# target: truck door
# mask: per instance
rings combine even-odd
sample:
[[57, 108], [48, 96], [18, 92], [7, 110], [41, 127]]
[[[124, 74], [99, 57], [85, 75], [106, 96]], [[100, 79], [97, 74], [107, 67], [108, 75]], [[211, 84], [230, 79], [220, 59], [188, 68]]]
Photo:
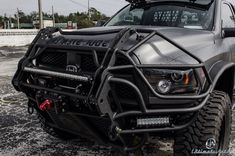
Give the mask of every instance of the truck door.
[[[223, 3], [222, 6], [221, 15], [222, 29], [227, 28], [234, 28], [235, 30], [235, 17], [233, 6], [228, 3]], [[234, 62], [235, 62], [235, 37], [226, 37], [223, 42], [224, 46], [225, 47], [227, 52], [231, 52], [231, 61]]]
[[[235, 14], [233, 6], [228, 3], [222, 3], [221, 14], [222, 29], [227, 28], [234, 28], [235, 30]], [[226, 52], [230, 53], [230, 61], [234, 62], [235, 64], [235, 37], [227, 37], [223, 39], [223, 44]], [[235, 85], [234, 88], [235, 89]], [[235, 90], [234, 91], [235, 94]], [[234, 77], [235, 79], [235, 76]], [[234, 81], [235, 83], [235, 80]]]

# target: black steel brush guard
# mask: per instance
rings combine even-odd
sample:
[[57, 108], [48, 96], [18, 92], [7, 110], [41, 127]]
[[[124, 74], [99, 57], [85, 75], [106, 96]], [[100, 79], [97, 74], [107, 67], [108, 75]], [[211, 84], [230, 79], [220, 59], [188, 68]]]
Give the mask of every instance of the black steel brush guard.
[[[192, 112], [197, 111], [203, 107], [209, 96], [212, 91], [212, 81], [208, 72], [201, 60], [176, 43], [160, 33], [156, 31], [137, 29], [136, 32], [141, 33], [151, 33], [136, 45], [127, 52], [122, 51], [118, 49], [115, 49], [111, 60], [115, 60], [116, 54], [119, 53], [123, 55], [128, 58], [132, 65], [127, 65], [114, 67], [110, 66], [105, 69], [106, 76], [104, 76], [103, 83], [98, 94], [97, 93], [98, 102], [100, 109], [101, 113], [105, 114], [109, 112], [105, 106], [103, 105], [107, 105], [100, 102], [106, 100], [105, 96], [107, 92], [105, 88], [111, 83], [122, 83], [132, 88], [139, 95], [140, 105], [142, 110], [138, 112], [129, 112], [131, 113], [126, 112], [119, 114], [115, 115], [114, 119], [134, 114], [137, 115], [141, 113], [147, 114], [172, 113], [179, 113]], [[169, 95], [163, 95], [156, 92], [151, 86], [148, 81], [145, 77], [141, 70], [145, 68], [164, 69], [195, 69], [202, 68], [206, 78], [206, 81], [209, 85], [207, 91], [202, 94], [198, 95], [191, 96]], [[178, 64], [144, 65], [138, 65], [131, 59], [130, 54], [132, 53], [143, 44], [153, 37], [153, 36], [157, 35], [161, 37], [181, 50], [199, 62], [199, 64], [195, 64], [183, 65]], [[123, 69], [133, 69], [135, 70], [151, 92], [153, 94], [157, 97], [163, 99], [174, 99], [183, 100], [187, 99], [196, 100], [206, 98], [198, 106], [186, 109], [182, 109], [150, 110], [147, 109], [145, 104], [141, 93], [137, 86], [131, 82], [127, 80], [113, 77], [109, 72], [117, 70], [121, 70]]]
[[[53, 76], [60, 76], [70, 78], [74, 78], [80, 81], [93, 81], [93, 85], [89, 94], [87, 97], [65, 92], [47, 88], [40, 87], [35, 85], [28, 84], [20, 81], [19, 89], [21, 85], [22, 86], [37, 89], [45, 90], [65, 95], [89, 100], [96, 104], [100, 116], [108, 116], [112, 123], [110, 133], [114, 134], [109, 138], [114, 140], [119, 138], [124, 145], [125, 152], [136, 149], [143, 145], [148, 133], [167, 131], [173, 131], [185, 128], [191, 124], [197, 116], [197, 112], [205, 105], [215, 85], [212, 81], [210, 77], [209, 73], [203, 63], [199, 58], [192, 54], [172, 40], [168, 38], [164, 35], [159, 32], [146, 29], [140, 29], [126, 28], [119, 32], [113, 41], [110, 45], [107, 51], [103, 61], [100, 67], [96, 72], [94, 80], [84, 77], [80, 77], [75, 75], [71, 75], [60, 73], [53, 72]], [[206, 82], [208, 86], [207, 90], [201, 94], [196, 95], [192, 96], [171, 95], [163, 95], [158, 93], [152, 88], [150, 84], [145, 77], [141, 70], [146, 68], [165, 69], [197, 69], [201, 68], [205, 74]], [[162, 65], [164, 64], [154, 65], [143, 65], [137, 64], [132, 60], [131, 55], [134, 51], [153, 37], [156, 35], [159, 36], [173, 45], [188, 55], [197, 60], [198, 64], [192, 64], [184, 65], [174, 64], [168, 65], [170, 64]], [[182, 108], [152, 109], [148, 109], [144, 100], [143, 96], [141, 92], [137, 86], [131, 82], [125, 79], [119, 78], [115, 78], [112, 74], [113, 71], [119, 70], [119, 71], [124, 69], [132, 69], [136, 71], [141, 79], [147, 87], [150, 92], [156, 97], [162, 99], [186, 100], [184, 99], [199, 101], [198, 105], [186, 108]], [[121, 129], [118, 124], [117, 120], [131, 116], [138, 116], [143, 115], [147, 116], [151, 115], [172, 114], [183, 114], [186, 113], [195, 113], [191, 120], [184, 124], [180, 125], [172, 125], [167, 127], [157, 128], [126, 129]], [[138, 97], [138, 103], [141, 109], [142, 110], [136, 111], [129, 111], [117, 113], [112, 111], [109, 101], [108, 96], [109, 91], [111, 91], [110, 83], [123, 84], [134, 90]], [[118, 45], [128, 39], [128, 38], [135, 33], [138, 35], [142, 33], [147, 33], [148, 35], [140, 40], [139, 43], [126, 52], [118, 49]], [[122, 137], [123, 134], [145, 134], [140, 143], [132, 147], [128, 147]], [[118, 53], [126, 57], [131, 63], [131, 65], [113, 66]], [[30, 58], [25, 60], [21, 68], [25, 72], [30, 72], [42, 74], [44, 73], [40, 70], [36, 70], [32, 67], [27, 67], [25, 62], [29, 62]], [[95, 98], [90, 96], [95, 94]], [[62, 35], [64, 33], [60, 30], [59, 30]], [[45, 74], [49, 74], [47, 71]], [[13, 83], [17, 81], [13, 81]]]
[[[113, 53], [111, 61], [109, 65], [105, 70], [102, 81], [100, 88], [96, 96], [99, 108], [101, 115], [107, 114], [111, 120], [113, 125], [111, 126], [116, 133], [117, 137], [122, 140], [122, 134], [144, 134], [147, 136], [148, 133], [158, 132], [173, 131], [179, 130], [185, 128], [193, 123], [193, 122], [197, 116], [197, 112], [205, 105], [215, 85], [212, 81], [208, 72], [202, 61], [197, 57], [189, 52], [181, 46], [164, 35], [159, 32], [149, 30], [138, 29], [126, 31], [130, 33], [129, 31], [134, 31], [138, 33], [150, 33], [146, 37], [127, 52], [117, 49], [113, 49]], [[196, 69], [201, 68], [205, 75], [206, 79], [206, 83], [208, 83], [208, 89], [204, 93], [197, 95], [192, 96], [168, 95], [163, 95], [156, 92], [152, 87], [146, 78], [141, 70], [146, 68], [163, 69], [178, 69], [176, 70], [185, 69]], [[159, 36], [184, 52], [193, 58], [198, 61], [198, 64], [178, 65], [180, 64], [171, 64], [161, 65], [163, 64], [155, 65], [137, 65], [133, 60], [130, 55], [138, 48], [145, 43], [155, 35]], [[132, 69], [136, 71], [141, 79], [153, 95], [161, 99], [184, 100], [186, 99], [200, 101], [198, 105], [192, 107], [186, 108], [179, 108], [169, 109], [171, 108], [163, 109], [148, 109], [146, 105], [143, 97], [141, 92], [137, 86], [131, 82], [125, 79], [113, 77], [111, 73], [116, 70], [123, 70], [126, 69]], [[125, 118], [130, 116], [151, 115], [172, 114], [177, 113], [182, 114], [191, 112], [196, 112], [193, 118], [188, 122], [182, 125], [172, 125], [168, 127], [158, 128], [132, 129], [122, 129], [118, 127], [118, 123], [116, 122], [118, 119]], [[112, 83], [123, 84], [131, 88], [138, 96], [139, 105], [141, 109], [140, 111], [129, 111], [117, 113], [112, 111], [109, 102], [108, 97], [108, 93], [111, 89], [110, 84]], [[119, 66], [116, 67], [112, 66], [112, 60], [114, 60], [118, 53], [126, 57], [133, 64], [129, 65]], [[125, 151], [134, 150], [141, 146], [144, 142], [145, 136], [142, 142], [137, 146], [129, 148], [125, 146]]]

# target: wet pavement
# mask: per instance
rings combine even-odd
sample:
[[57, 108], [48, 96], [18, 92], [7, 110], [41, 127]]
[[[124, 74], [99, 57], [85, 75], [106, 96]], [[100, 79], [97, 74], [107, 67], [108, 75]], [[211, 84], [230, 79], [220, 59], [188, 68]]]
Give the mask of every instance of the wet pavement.
[[[21, 93], [16, 92], [11, 85], [11, 80], [14, 72], [15, 72], [18, 60], [22, 57], [27, 48], [25, 47], [9, 48], [5, 47], [0, 49], [0, 156], [20, 156], [43, 155], [50, 156], [54, 155], [63, 156], [69, 156], [73, 155], [82, 156], [109, 156], [109, 147], [100, 146], [86, 140], [82, 140], [62, 141], [49, 135], [42, 130], [38, 121], [35, 114], [31, 115], [27, 114], [27, 100], [25, 96]], [[157, 141], [152, 139], [149, 144], [145, 146], [144, 151], [146, 156], [161, 156], [172, 155], [172, 141], [167, 140]], [[235, 121], [234, 121], [231, 147], [232, 155], [235, 155]]]

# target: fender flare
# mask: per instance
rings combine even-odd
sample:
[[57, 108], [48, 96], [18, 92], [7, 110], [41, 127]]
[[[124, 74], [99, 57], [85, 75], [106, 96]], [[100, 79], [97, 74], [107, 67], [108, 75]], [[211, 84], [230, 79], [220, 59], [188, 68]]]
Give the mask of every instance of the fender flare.
[[[220, 61], [218, 62], [217, 62], [213, 65], [212, 66], [210, 70], [209, 69], [209, 74], [211, 78], [212, 82], [212, 91], [214, 90], [218, 82], [221, 77], [227, 70], [232, 69], [233, 73], [235, 70], [235, 63], [231, 62]], [[232, 77], [233, 82], [233, 86], [230, 87], [234, 87], [234, 73]]]

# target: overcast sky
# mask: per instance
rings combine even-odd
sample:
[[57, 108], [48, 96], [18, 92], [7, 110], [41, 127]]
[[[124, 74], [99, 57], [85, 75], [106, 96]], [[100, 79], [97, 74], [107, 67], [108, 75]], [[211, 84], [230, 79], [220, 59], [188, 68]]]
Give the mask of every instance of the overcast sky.
[[[87, 11], [88, 1], [89, 0], [42, 0], [43, 7], [43, 11], [49, 13], [51, 13], [52, 4], [54, 6], [54, 10], [60, 14], [68, 15], [70, 13], [76, 12]], [[13, 16], [16, 12], [17, 8], [27, 13], [38, 10], [38, 0], [0, 0], [0, 15], [4, 15], [6, 12], [7, 16]], [[104, 13], [109, 16], [113, 15], [115, 13], [121, 8], [127, 4], [125, 0], [90, 0], [90, 6], [96, 8], [103, 13]], [[230, 0], [228, 1], [234, 2], [235, 0]]]
[[[87, 11], [88, 1], [89, 0], [42, 0], [43, 7], [43, 11], [49, 13], [51, 13], [51, 9], [53, 4], [55, 12], [66, 15], [70, 13], [79, 11], [79, 12], [83, 11]], [[17, 8], [27, 13], [38, 10], [38, 0], [0, 0], [0, 15], [4, 15], [5, 12], [8, 16], [13, 16], [16, 12]], [[96, 8], [103, 13], [104, 13], [109, 16], [113, 15], [116, 12], [121, 8], [127, 4], [125, 0], [90, 0], [90, 6]]]

